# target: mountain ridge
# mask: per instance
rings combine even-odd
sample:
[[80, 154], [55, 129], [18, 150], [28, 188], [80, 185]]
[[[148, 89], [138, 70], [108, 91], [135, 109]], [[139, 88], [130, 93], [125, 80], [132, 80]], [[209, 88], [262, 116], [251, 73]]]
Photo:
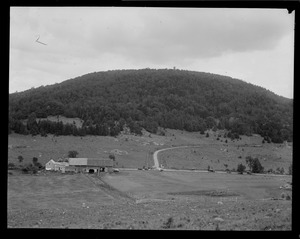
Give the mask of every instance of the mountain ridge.
[[[119, 70], [89, 73], [57, 84], [37, 88], [9, 95], [9, 112], [11, 123], [10, 129], [15, 131], [13, 125], [15, 121], [27, 118], [32, 114], [39, 118], [43, 118], [52, 115], [62, 115], [66, 117], [77, 117], [84, 120], [85, 133], [90, 134], [89, 127], [97, 135], [112, 135], [117, 134], [125, 124], [129, 125], [133, 132], [139, 132], [140, 128], [144, 128], [156, 134], [158, 127], [166, 128], [181, 129], [189, 131], [203, 131], [212, 127], [224, 128], [239, 134], [245, 134], [258, 133], [277, 142], [284, 140], [292, 140], [293, 108], [293, 100], [278, 95], [268, 90], [241, 80], [216, 74], [174, 69], [146, 69], [136, 70]], [[26, 127], [30, 132], [30, 127]]]

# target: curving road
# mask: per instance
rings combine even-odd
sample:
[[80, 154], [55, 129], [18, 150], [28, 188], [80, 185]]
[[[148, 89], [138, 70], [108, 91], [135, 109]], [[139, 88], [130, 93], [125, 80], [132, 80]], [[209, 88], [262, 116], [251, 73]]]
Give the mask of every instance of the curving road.
[[[154, 152], [153, 156], [154, 164], [154, 169], [158, 170], [162, 170], [162, 168], [159, 165], [158, 157], [158, 153], [167, 150], [181, 148], [186, 148], [190, 147], [193, 148], [197, 147], [201, 147], [203, 146], [198, 146], [194, 145], [196, 146], [180, 146], [168, 148], [161, 149]], [[164, 171], [177, 171], [194, 172], [208, 172], [210, 171], [204, 170], [195, 170], [171, 169], [163, 169]], [[259, 173], [261, 174], [256, 173], [252, 173], [252, 175], [260, 175], [277, 176], [290, 176], [292, 175], [287, 175], [273, 174], [269, 174]], [[215, 171], [215, 173], [226, 173], [228, 172], [222, 171]], [[231, 172], [234, 174], [239, 174], [236, 172]]]
[[178, 146], [176, 147], [166, 148], [155, 151], [153, 155], [154, 164], [154, 168], [159, 169], [157, 170], [161, 169], [159, 165], [158, 157], [157, 157], [159, 152], [172, 149], [180, 148], [195, 147], [202, 147], [200, 146]]

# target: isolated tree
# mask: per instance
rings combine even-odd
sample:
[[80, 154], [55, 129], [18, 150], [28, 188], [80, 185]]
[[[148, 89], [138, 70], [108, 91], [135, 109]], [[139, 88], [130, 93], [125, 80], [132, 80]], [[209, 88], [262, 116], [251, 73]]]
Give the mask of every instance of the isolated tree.
[[245, 172], [246, 166], [242, 164], [238, 164], [237, 168], [237, 172], [241, 174], [243, 174], [244, 170]]
[[37, 157], [33, 157], [33, 159], [32, 160], [34, 165], [36, 165], [38, 161], [38, 158]]
[[23, 156], [19, 155], [21, 156], [18, 156], [18, 159], [19, 163], [22, 163], [24, 159]]
[[259, 158], [252, 158], [251, 156], [247, 156], [246, 159], [246, 163], [247, 163], [249, 168], [252, 173], [262, 173], [264, 169], [264, 167], [263, 167], [258, 159]]
[[229, 164], [224, 164], [224, 165], [227, 171], [228, 165]]
[[76, 158], [79, 153], [77, 151], [73, 150], [74, 151], [69, 151], [68, 153], [68, 157], [71, 158]]
[[111, 160], [115, 161], [115, 155], [114, 154], [110, 154], [109, 157], [109, 159], [113, 159]]

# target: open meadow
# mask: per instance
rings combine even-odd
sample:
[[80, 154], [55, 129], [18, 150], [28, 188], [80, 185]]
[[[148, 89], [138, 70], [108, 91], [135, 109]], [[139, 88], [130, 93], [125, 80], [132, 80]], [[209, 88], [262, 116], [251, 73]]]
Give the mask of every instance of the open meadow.
[[21, 228], [79, 228], [134, 229], [178, 229], [201, 230], [269, 230], [291, 230], [291, 200], [280, 200], [282, 193], [291, 195], [291, 191], [278, 188], [290, 181], [292, 177], [286, 176], [279, 177], [267, 175], [264, 176], [186, 172], [169, 172], [130, 170], [100, 176], [79, 174], [42, 173], [36, 176], [15, 173], [8, 176], [8, 227]]
[[195, 132], [190, 133], [184, 131], [167, 129], [164, 137], [162, 136], [146, 133], [142, 136], [126, 135], [121, 135], [116, 137], [102, 136], [87, 136], [83, 137], [65, 136], [54, 137], [52, 134], [47, 137], [12, 134], [9, 135], [8, 146], [8, 162], [18, 165], [18, 156], [22, 155], [24, 159], [23, 163], [31, 163], [33, 157], [37, 157], [40, 163], [44, 164], [51, 159], [64, 158], [68, 156], [68, 151], [75, 150], [79, 153], [77, 157], [108, 158], [109, 154], [114, 154], [116, 158], [116, 167], [123, 168], [136, 168], [146, 166], [150, 167], [154, 165], [152, 158], [153, 152], [159, 149], [180, 146], [195, 146], [197, 147], [168, 150], [158, 154], [159, 161], [165, 168], [186, 169], [207, 169], [208, 164], [216, 170], [226, 170], [224, 164], [228, 164], [228, 169], [235, 169], [240, 162], [246, 165], [246, 156], [257, 157], [260, 161], [265, 170], [283, 168], [287, 174], [289, 166], [292, 162], [292, 144], [270, 144], [266, 143], [262, 144], [262, 137], [255, 135], [250, 137], [246, 136], [241, 136], [241, 140], [235, 140], [233, 141], [228, 138], [218, 137], [218, 135], [223, 135], [223, 132], [216, 132], [210, 131], [210, 138]]
[[[191, 133], [175, 130], [166, 130], [166, 136], [145, 134], [141, 137], [132, 135], [121, 135], [117, 137], [106, 137], [96, 136], [76, 137], [66, 136], [54, 137], [28, 136], [13, 134], [9, 135], [8, 162], [18, 165], [32, 163], [32, 157], [38, 157], [38, 161], [44, 164], [51, 158], [55, 159], [66, 157], [69, 150], [75, 150], [79, 153], [78, 157], [107, 157], [112, 153], [116, 156], [116, 166], [121, 170], [117, 173], [103, 174], [99, 176], [88, 174], [65, 174], [41, 171], [35, 175], [23, 174], [17, 170], [9, 170], [7, 200], [8, 228], [74, 228], [141, 229], [236, 230], [291, 230], [292, 190], [281, 187], [292, 182], [291, 175], [252, 175], [220, 172], [216, 173], [189, 171], [167, 171], [167, 169], [207, 169], [207, 164], [217, 170], [225, 170], [224, 163], [231, 169], [241, 162], [246, 165], [245, 157], [249, 155], [257, 157], [266, 169], [284, 167], [286, 173], [292, 159], [292, 144], [261, 144], [261, 137], [257, 136], [247, 137], [242, 135], [242, 139], [235, 142], [218, 137], [218, 133], [210, 132], [210, 137], [196, 133]], [[166, 171], [148, 170], [137, 170], [137, 168], [154, 165], [152, 156], [153, 152], [159, 149], [176, 147], [177, 146], [191, 146], [188, 148], [174, 149], [163, 151], [158, 154], [159, 163], [164, 165]], [[18, 155], [24, 156], [24, 162], [18, 162]]]

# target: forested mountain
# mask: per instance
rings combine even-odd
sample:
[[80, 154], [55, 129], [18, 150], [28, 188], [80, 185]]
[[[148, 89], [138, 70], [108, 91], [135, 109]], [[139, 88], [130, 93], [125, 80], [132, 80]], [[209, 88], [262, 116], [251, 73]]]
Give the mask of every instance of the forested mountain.
[[[9, 95], [9, 133], [13, 131], [21, 134], [54, 133], [60, 135], [68, 134], [81, 135], [91, 134], [98, 135], [117, 135], [126, 124], [132, 132], [139, 134], [141, 127], [153, 133], [157, 132], [158, 127], [202, 132], [212, 128], [227, 129], [235, 134], [248, 134], [257, 133], [274, 142], [281, 142], [285, 140], [292, 141], [293, 129], [293, 100], [278, 96], [263, 88], [232, 78], [214, 74], [181, 70], [165, 69], [143, 69], [139, 70], [120, 70], [90, 73], [61, 83], [29, 90]], [[82, 128], [78, 129], [72, 124], [65, 125], [48, 121], [36, 122], [36, 118], [45, 118], [51, 115], [62, 115], [66, 117], [77, 117], [84, 120]], [[27, 124], [22, 124], [23, 119], [28, 119]]]

